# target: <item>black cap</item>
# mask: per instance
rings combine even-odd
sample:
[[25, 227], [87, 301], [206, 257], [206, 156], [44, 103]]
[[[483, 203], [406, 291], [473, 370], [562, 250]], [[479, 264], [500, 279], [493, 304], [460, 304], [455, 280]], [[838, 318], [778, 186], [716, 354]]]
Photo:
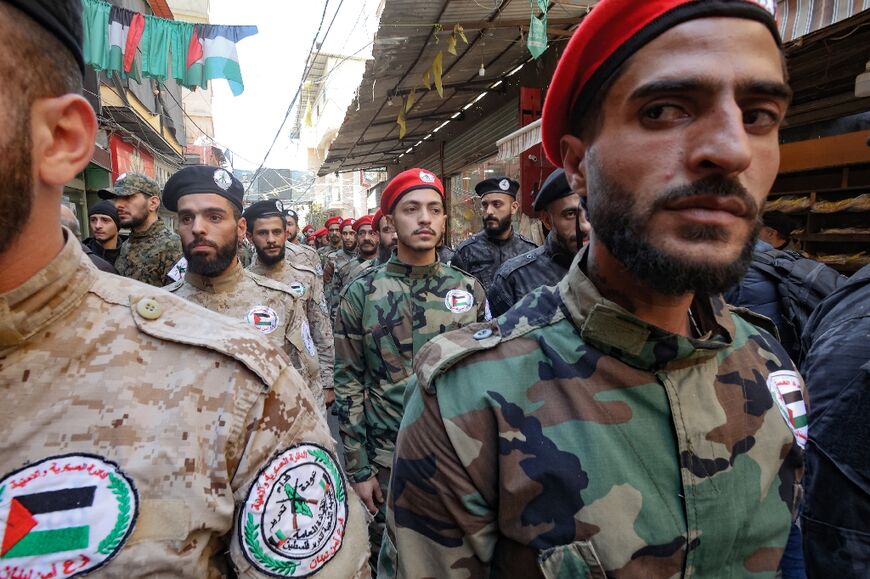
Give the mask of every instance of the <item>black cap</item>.
[[89, 217], [97, 214], [109, 216], [115, 223], [116, 227], [120, 229], [120, 222], [117, 210], [114, 204], [109, 201], [101, 200], [95, 204], [90, 208], [88, 213]]
[[245, 209], [243, 216], [247, 221], [247, 227], [249, 231], [253, 231], [253, 224], [256, 219], [267, 217], [284, 217], [284, 210], [281, 200], [264, 200], [253, 203]]
[[777, 231], [782, 238], [788, 238], [792, 232], [797, 226], [794, 220], [784, 213], [777, 211], [770, 211], [762, 215], [762, 221], [765, 226]]
[[298, 224], [298, 214], [293, 210], [288, 207], [285, 207], [284, 211], [284, 215], [286, 219], [292, 218], [296, 224], [297, 222]]
[[478, 196], [482, 197], [489, 193], [499, 193], [509, 195], [515, 198], [519, 190], [519, 183], [516, 181], [505, 176], [494, 177], [481, 181], [475, 186], [475, 190]]
[[204, 165], [194, 165], [183, 168], [170, 177], [163, 189], [163, 204], [169, 211], [178, 212], [178, 199], [189, 194], [217, 194], [227, 199], [242, 212], [244, 189], [240, 181], [223, 168]]
[[569, 196], [573, 193], [567, 181], [564, 169], [559, 168], [552, 172], [545, 180], [543, 184], [533, 200], [533, 209], [537, 211], [544, 209], [553, 201]]
[[82, 17], [83, 9], [81, 0], [4, 0], [30, 17], [57, 39], [72, 53], [83, 75], [85, 68], [82, 48], [83, 42], [83, 36]]

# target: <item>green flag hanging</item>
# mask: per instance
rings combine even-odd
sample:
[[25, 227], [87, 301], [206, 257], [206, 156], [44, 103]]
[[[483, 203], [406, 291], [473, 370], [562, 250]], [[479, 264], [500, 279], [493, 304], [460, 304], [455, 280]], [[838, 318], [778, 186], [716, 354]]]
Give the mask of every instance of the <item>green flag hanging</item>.
[[[531, 10], [531, 15], [527, 45], [530, 52], [535, 59], [539, 58], [546, 50], [548, 45], [547, 28], [547, 18], [548, 0], [530, 0]], [[535, 16], [535, 3], [541, 12], [541, 18]]]

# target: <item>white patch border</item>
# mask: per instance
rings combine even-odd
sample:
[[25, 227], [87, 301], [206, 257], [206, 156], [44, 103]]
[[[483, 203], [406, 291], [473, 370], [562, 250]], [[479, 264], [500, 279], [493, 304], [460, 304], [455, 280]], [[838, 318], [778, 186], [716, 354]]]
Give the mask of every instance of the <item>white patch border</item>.
[[[333, 453], [321, 445], [311, 442], [302, 442], [275, 453], [272, 458], [259, 472], [250, 486], [239, 511], [237, 530], [240, 548], [244, 557], [255, 569], [271, 577], [308, 577], [317, 573], [337, 555], [344, 543], [343, 538], [346, 534], [349, 511], [348, 498], [348, 485]], [[314, 449], [325, 454], [332, 468], [314, 459], [314, 463], [318, 464], [331, 475], [336, 485], [340, 485], [344, 500], [337, 500], [337, 508], [340, 512], [336, 516], [336, 520], [341, 527], [340, 532], [336, 531], [328, 542], [333, 542], [336, 534], [341, 535], [337, 546], [327, 558], [317, 561], [317, 556], [322, 550], [300, 561], [311, 560], [316, 563], [315, 569], [299, 563], [294, 571], [286, 572], [265, 568], [264, 564], [251, 554], [246, 535], [246, 527], [251, 524], [254, 516], [262, 517], [266, 512], [265, 507], [262, 514], [255, 513], [249, 505], [253, 499], [269, 495], [277, 479], [283, 471], [268, 475], [273, 479], [258, 487], [264, 489], [261, 494], [257, 495], [258, 482], [262, 481], [276, 463], [300, 451]], [[269, 561], [278, 564], [293, 562], [290, 557], [278, 558], [269, 556]], [[278, 468], [289, 465], [294, 467], [304, 462], [298, 461], [288, 462]], [[262, 536], [258, 526], [254, 531], [258, 539]], [[263, 545], [258, 540], [258, 545], [262, 551]], [[340, 516], [343, 509], [343, 522]]]
[[419, 175], [420, 180], [426, 183], [430, 184], [435, 183], [436, 178], [434, 174], [427, 171], [420, 170]]
[[[232, 185], [232, 177], [229, 172], [224, 169], [220, 168], [221, 169], [216, 169], [213, 175], [213, 179], [216, 185], [226, 192]], [[223, 182], [226, 180], [226, 183]]]
[[[469, 312], [473, 307], [475, 302], [473, 294], [463, 289], [450, 289], [445, 296], [444, 303], [448, 310], [455, 314], [459, 314]], [[464, 308], [457, 308], [451, 305], [451, 297], [456, 296], [457, 295], [466, 296], [469, 300], [468, 306]]]
[[499, 182], [499, 188], [503, 191], [509, 191], [510, 187], [510, 182], [506, 177]]
[[[271, 307], [263, 305], [258, 305], [251, 308], [245, 315], [245, 321], [255, 329], [260, 332], [267, 335], [273, 333], [280, 325], [280, 318], [277, 312]], [[258, 310], [266, 310], [273, 316], [274, 322], [267, 331], [256, 326], [252, 318], [252, 317]]]
[[806, 445], [808, 437], [808, 426], [799, 427], [795, 427], [792, 423], [789, 417], [787, 405], [784, 400], [782, 390], [774, 383], [778, 379], [788, 379], [790, 383], [797, 391], [801, 392], [802, 397], [801, 402], [803, 409], [804, 415], [808, 417], [808, 411], [801, 387], [802, 381], [799, 374], [792, 370], [781, 370], [770, 373], [767, 378], [766, 383], [774, 403], [778, 408], [786, 424], [793, 435], [798, 445], [803, 449]]
[[82, 458], [102, 463], [111, 468], [121, 481], [125, 483], [130, 493], [132, 505], [130, 520], [125, 532], [109, 554], [94, 565], [76, 570], [72, 575], [65, 575], [66, 579], [86, 575], [104, 567], [110, 562], [123, 550], [133, 533], [138, 519], [140, 502], [138, 490], [133, 479], [124, 472], [117, 463], [100, 455], [82, 452], [74, 452], [65, 454], [49, 456], [38, 461], [30, 463], [7, 473], [0, 477], [0, 505], [2, 503], [6, 488], [6, 482], [14, 476], [37, 467], [50, 461], [56, 461], [72, 458]]

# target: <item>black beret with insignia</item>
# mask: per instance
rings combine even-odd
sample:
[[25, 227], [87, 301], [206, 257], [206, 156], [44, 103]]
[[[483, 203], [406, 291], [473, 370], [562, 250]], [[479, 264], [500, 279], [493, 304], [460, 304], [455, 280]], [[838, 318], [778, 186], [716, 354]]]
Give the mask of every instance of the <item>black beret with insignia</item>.
[[284, 214], [285, 218], [289, 219], [293, 219], [295, 223], [298, 223], [298, 213], [288, 207], [285, 207], [284, 212]]
[[28, 16], [44, 28], [71, 52], [83, 75], [85, 69], [82, 46], [83, 45], [82, 6], [81, 0], [4, 0], [9, 4], [13, 6]]
[[520, 186], [518, 182], [505, 176], [494, 177], [481, 181], [475, 186], [475, 190], [478, 196], [482, 197], [490, 193], [499, 193], [508, 195], [515, 198], [519, 190]]
[[567, 181], [564, 169], [559, 168], [551, 173], [547, 178], [533, 200], [533, 210], [538, 211], [546, 208], [548, 204], [554, 201], [571, 195], [572, 191]]
[[249, 231], [253, 231], [254, 222], [257, 219], [269, 217], [282, 217], [282, 222], [286, 223], [284, 220], [284, 214], [285, 210], [281, 201], [272, 199], [274, 200], [265, 200], [256, 202], [252, 204], [244, 211], [243, 215], [247, 222], [247, 227]]
[[[218, 167], [203, 165], [186, 166], [171, 176], [164, 187], [163, 196], [163, 204], [169, 211], [178, 212], [178, 199], [185, 195], [194, 194], [216, 194], [227, 199], [241, 211], [243, 207], [244, 188], [241, 182], [225, 169]], [[272, 201], [273, 207], [276, 201]]]

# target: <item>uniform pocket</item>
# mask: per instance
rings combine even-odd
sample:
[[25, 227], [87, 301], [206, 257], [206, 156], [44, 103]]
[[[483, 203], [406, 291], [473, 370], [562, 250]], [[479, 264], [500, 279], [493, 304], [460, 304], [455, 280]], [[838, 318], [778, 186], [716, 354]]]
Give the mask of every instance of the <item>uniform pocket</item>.
[[606, 577], [604, 569], [590, 541], [578, 541], [571, 544], [555, 547], [542, 552], [538, 558], [538, 565], [543, 575], [547, 579], [605, 579]]

